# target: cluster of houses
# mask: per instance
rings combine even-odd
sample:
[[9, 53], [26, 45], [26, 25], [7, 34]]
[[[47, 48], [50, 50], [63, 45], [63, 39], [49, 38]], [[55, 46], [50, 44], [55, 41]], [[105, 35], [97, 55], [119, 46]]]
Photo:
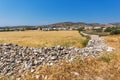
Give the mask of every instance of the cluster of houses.
[[83, 26], [76, 26], [78, 27], [74, 26], [70, 26], [60, 27], [56, 27], [52, 26], [54, 27], [50, 26], [51, 27], [47, 26], [48, 27], [44, 26], [40, 27], [42, 26], [34, 26], [30, 27], [32, 26], [28, 27], [29, 26], [25, 27], [27, 26], [23, 26], [19, 27], [21, 26], [17, 27], [0, 27], [0, 31], [17, 31], [30, 30], [35, 30], [48, 31], [54, 31], [67, 30], [76, 30], [80, 28], [82, 28], [84, 30], [88, 30], [97, 29], [101, 29], [102, 27], [103, 30], [107, 28], [108, 27], [115, 27], [113, 25], [99, 26], [92, 26], [87, 25]]
[[34, 26], [36, 27], [28, 27], [30, 28], [26, 27], [28, 28], [22, 27], [2, 27], [1, 26], [0, 31], [18, 31], [31, 30], [35, 30], [48, 31], [54, 31], [67, 30], [77, 30], [79, 28], [72, 28], [58, 27], [40, 27]]
[[61, 27], [63, 28], [57, 27], [59, 28], [52, 27], [54, 28], [50, 27], [41, 27], [43, 28], [39, 28], [36, 30], [48, 31], [54, 31], [67, 30], [77, 30], [79, 28], [69, 28]]
[[[93, 27], [94, 26], [85, 26], [83, 27], [69, 27], [71, 28], [60, 27], [62, 28], [58, 27], [59, 28], [52, 27], [54, 28], [50, 27], [42, 27], [37, 29], [37, 30], [48, 31], [54, 31], [67, 30], [76, 30], [80, 28], [82, 28], [84, 30], [95, 30], [103, 28], [102, 29], [104, 30], [109, 27], [104, 26], [106, 27], [97, 26]], [[111, 27], [115, 27], [113, 26], [108, 26]]]
[[16, 28], [18, 27], [14, 28], [8, 27], [10, 28], [6, 27], [2, 27], [1, 29], [0, 27], [0, 31], [22, 31], [26, 29], [24, 28]]

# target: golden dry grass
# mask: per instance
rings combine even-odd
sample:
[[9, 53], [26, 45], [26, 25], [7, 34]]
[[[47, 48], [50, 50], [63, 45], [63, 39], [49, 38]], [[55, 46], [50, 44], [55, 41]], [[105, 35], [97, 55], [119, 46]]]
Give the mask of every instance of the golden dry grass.
[[[107, 53], [104, 54], [100, 57], [96, 59], [92, 58], [87, 58], [89, 59], [82, 60], [81, 57], [78, 57], [77, 59], [70, 63], [63, 61], [62, 61], [57, 64], [50, 67], [46, 66], [42, 67], [43, 68], [39, 68], [33, 73], [29, 73], [23, 78], [21, 79], [26, 80], [120, 80], [120, 46], [119, 48], [120, 44], [120, 38], [119, 40], [120, 36], [120, 35], [116, 36], [110, 36], [104, 37], [108, 44], [113, 47], [117, 49], [113, 52], [109, 54]], [[75, 73], [79, 73], [77, 74], [75, 76]], [[39, 75], [39, 79], [38, 77]]]
[[20, 32], [16, 31], [18, 32], [0, 32], [0, 43], [12, 43], [24, 46], [35, 47], [47, 47], [60, 45], [63, 46], [72, 46], [79, 47], [83, 47], [82, 42], [86, 39], [80, 35], [77, 31], [24, 31]]
[[[105, 37], [105, 40], [108, 41], [108, 44], [113, 47], [117, 49], [113, 52], [109, 54], [110, 53], [106, 53], [104, 54], [100, 57], [96, 59], [92, 58], [90, 58], [83, 60], [79, 57], [79, 58], [70, 63], [66, 62], [61, 62], [57, 64], [59, 65], [54, 65], [50, 67], [46, 66], [45, 66], [39, 70], [37, 70], [37, 71], [33, 73], [29, 73], [24, 79], [31, 80], [120, 80], [120, 47], [119, 49], [120, 43], [119, 44], [120, 40], [120, 37], [119, 35], [117, 36], [109, 36]], [[35, 75], [39, 75], [39, 79], [36, 79]], [[75, 72], [79, 73], [79, 75], [74, 75], [74, 71]], [[43, 75], [45, 76], [42, 76]]]
[[107, 41], [109, 46], [119, 49], [120, 49], [120, 35], [114, 35], [112, 36], [108, 36], [104, 37], [106, 41]]

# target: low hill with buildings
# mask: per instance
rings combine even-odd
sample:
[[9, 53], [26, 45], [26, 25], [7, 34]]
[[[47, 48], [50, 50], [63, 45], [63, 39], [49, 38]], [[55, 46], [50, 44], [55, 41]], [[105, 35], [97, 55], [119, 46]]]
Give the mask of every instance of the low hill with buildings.
[[105, 24], [95, 23], [91, 23], [77, 22], [62, 22], [58, 23], [45, 25], [35, 26], [27, 26], [29, 25], [25, 26], [26, 25], [22, 26], [8, 26], [0, 27], [0, 31], [17, 31], [32, 30], [42, 30], [46, 31], [53, 30], [75, 30], [80, 28], [89, 29], [96, 29], [110, 27], [120, 27], [120, 23], [111, 23]]

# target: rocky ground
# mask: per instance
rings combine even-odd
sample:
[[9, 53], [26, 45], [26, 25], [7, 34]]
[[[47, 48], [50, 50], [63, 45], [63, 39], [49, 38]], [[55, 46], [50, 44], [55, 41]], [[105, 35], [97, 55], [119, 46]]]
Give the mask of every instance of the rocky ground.
[[36, 67], [46, 65], [52, 65], [60, 61], [61, 60], [71, 61], [78, 56], [83, 56], [83, 58], [85, 58], [91, 56], [96, 57], [100, 55], [100, 53], [107, 51], [113, 51], [114, 49], [110, 47], [107, 46], [104, 40], [104, 39], [94, 35], [95, 36], [91, 36], [91, 40], [89, 40], [88, 45], [84, 48], [67, 47], [58, 46], [54, 47], [33, 48], [25, 47], [20, 46], [12, 44], [0, 44], [0, 75], [3, 76], [11, 76], [17, 73], [17, 74], [21, 74], [26, 71], [34, 72]]

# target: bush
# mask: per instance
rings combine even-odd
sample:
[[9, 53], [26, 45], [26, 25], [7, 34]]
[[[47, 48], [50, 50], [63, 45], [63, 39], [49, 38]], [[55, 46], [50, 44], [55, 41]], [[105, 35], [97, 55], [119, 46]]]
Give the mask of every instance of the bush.
[[109, 27], [107, 28], [106, 28], [104, 32], [110, 32], [114, 29]]
[[102, 32], [104, 30], [101, 28], [99, 29], [93, 29], [97, 32]]
[[112, 35], [116, 34], [120, 34], [120, 30], [119, 29], [117, 30], [118, 29], [111, 31], [110, 34]]
[[82, 42], [83, 47], [86, 47], [88, 43], [89, 39], [87, 39], [83, 41]]
[[114, 54], [107, 54], [102, 56], [101, 55], [100, 60], [101, 60], [108, 63], [114, 58], [116, 58], [116, 55]]
[[79, 28], [77, 29], [79, 32], [83, 31], [83, 28]]

